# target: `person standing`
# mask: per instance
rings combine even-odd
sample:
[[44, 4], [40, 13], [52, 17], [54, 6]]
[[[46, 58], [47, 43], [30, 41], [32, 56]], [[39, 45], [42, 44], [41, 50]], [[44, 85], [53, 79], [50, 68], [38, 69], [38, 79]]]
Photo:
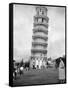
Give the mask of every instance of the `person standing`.
[[24, 74], [23, 73], [23, 69], [24, 69], [22, 65], [20, 68], [20, 75]]
[[60, 59], [59, 68], [59, 83], [64, 83], [65, 81], [65, 66], [63, 61], [61, 60], [63, 59]]

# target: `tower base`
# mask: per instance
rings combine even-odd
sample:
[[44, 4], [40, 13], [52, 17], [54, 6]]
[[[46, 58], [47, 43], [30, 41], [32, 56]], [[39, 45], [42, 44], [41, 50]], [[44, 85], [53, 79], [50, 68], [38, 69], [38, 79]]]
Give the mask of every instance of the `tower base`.
[[40, 69], [48, 67], [47, 66], [47, 58], [45, 57], [33, 57], [30, 62], [30, 67], [34, 69]]

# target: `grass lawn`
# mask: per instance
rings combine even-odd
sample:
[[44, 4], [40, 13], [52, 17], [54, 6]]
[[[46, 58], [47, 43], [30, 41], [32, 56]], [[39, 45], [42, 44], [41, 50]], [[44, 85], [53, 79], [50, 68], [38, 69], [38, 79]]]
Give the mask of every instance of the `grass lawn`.
[[18, 76], [16, 80], [14, 80], [13, 84], [14, 86], [18, 86], [31, 85], [36, 85], [40, 84], [38, 85], [42, 84], [40, 85], [45, 84], [54, 84], [58, 83], [58, 70], [57, 70], [53, 68], [47, 68], [49, 69], [45, 69], [37, 70], [36, 69], [34, 70], [24, 71], [24, 74], [22, 76]]

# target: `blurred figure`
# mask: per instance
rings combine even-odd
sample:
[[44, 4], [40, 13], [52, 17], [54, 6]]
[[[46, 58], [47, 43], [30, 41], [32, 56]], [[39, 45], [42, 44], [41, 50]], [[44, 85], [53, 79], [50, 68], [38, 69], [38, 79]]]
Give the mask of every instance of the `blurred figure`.
[[13, 79], [16, 80], [17, 73], [17, 69], [15, 69], [13, 73]]
[[59, 68], [60, 60], [62, 58], [57, 58], [55, 61], [55, 68], [58, 69]]
[[23, 69], [24, 69], [22, 65], [20, 68], [20, 75], [24, 74], [23, 73]]
[[61, 60], [63, 59], [60, 59], [59, 68], [59, 83], [64, 83], [65, 81], [65, 66], [63, 61]]

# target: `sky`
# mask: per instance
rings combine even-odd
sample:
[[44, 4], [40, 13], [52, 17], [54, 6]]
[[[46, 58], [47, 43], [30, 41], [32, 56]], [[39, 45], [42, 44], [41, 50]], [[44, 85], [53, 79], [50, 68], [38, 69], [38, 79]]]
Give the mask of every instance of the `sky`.
[[[36, 6], [24, 5], [14, 5], [13, 10], [14, 14], [13, 12], [13, 56], [14, 60], [18, 61], [22, 60], [23, 57], [24, 61], [28, 61], [29, 56], [31, 56], [31, 52], [32, 42], [33, 29], [34, 15], [36, 15]], [[49, 57], [53, 58], [53, 59], [61, 56], [65, 54], [65, 8], [63, 7], [56, 7], [46, 6], [48, 10], [47, 15], [49, 19], [48, 25], [49, 23], [48, 32], [48, 46], [47, 51], [48, 49], [47, 57]]]

